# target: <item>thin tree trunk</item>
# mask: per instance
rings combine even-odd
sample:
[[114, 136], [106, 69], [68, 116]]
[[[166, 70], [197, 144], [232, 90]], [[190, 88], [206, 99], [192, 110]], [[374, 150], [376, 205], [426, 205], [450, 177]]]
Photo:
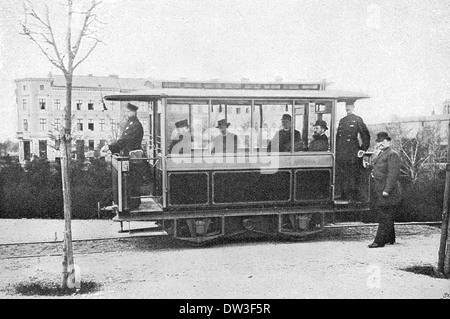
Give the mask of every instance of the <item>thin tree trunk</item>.
[[449, 124], [448, 136], [447, 155], [446, 177], [445, 184], [444, 197], [443, 206], [441, 236], [439, 252], [438, 271], [448, 277], [449, 277], [450, 273], [450, 246], [449, 229], [450, 225], [449, 222], [449, 211], [450, 189], [450, 122]]
[[72, 85], [72, 76], [66, 76], [66, 99], [65, 122], [64, 133], [61, 137], [62, 153], [61, 166], [62, 182], [62, 186], [64, 206], [64, 215], [65, 223], [63, 257], [63, 269], [62, 288], [68, 288], [68, 279], [74, 279], [73, 273], [74, 269], [74, 265], [72, 243], [71, 218], [72, 218], [72, 201], [70, 179], [71, 144], [71, 107]]
[[62, 288], [73, 288], [76, 286], [71, 283], [69, 285], [69, 280], [74, 280], [74, 264], [72, 242], [71, 220], [72, 218], [72, 201], [70, 181], [71, 142], [72, 142], [71, 131], [71, 127], [72, 123], [71, 119], [72, 115], [71, 109], [72, 93], [73, 69], [72, 38], [71, 40], [72, 33], [71, 29], [72, 21], [72, 8], [73, 0], [68, 0], [68, 20], [66, 38], [66, 48], [68, 63], [67, 69], [65, 73], [66, 87], [66, 100], [65, 119], [64, 134], [61, 139], [62, 141], [62, 159], [61, 164], [62, 184], [64, 207], [65, 230], [64, 234], [63, 265]]

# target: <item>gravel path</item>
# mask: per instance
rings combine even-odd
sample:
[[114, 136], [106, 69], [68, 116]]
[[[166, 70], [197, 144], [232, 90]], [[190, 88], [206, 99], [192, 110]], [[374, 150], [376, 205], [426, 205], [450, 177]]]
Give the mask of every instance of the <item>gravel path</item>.
[[[172, 241], [167, 237], [136, 238], [79, 242], [74, 245], [76, 262], [80, 269], [84, 281], [94, 281], [102, 285], [101, 290], [93, 294], [74, 296], [73, 298], [234, 298], [439, 298], [450, 292], [450, 281], [404, 271], [408, 266], [436, 265], [440, 236], [440, 229], [428, 226], [396, 226], [398, 244], [380, 249], [368, 249], [367, 245], [373, 238], [376, 228], [370, 227], [328, 230], [313, 240], [298, 242], [274, 241], [270, 240], [228, 241], [204, 248], [189, 248]], [[59, 281], [61, 263], [60, 244], [41, 244], [33, 245], [0, 246], [0, 298], [18, 298], [10, 292], [12, 285], [22, 282]], [[41, 257], [25, 258], [29, 255], [41, 255]]]

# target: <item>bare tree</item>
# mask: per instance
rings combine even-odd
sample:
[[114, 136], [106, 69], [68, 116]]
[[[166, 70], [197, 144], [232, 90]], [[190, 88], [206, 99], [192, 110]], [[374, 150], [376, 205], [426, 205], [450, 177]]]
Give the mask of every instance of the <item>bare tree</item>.
[[413, 135], [410, 130], [405, 128], [400, 124], [390, 124], [385, 129], [389, 132], [393, 139], [393, 146], [399, 153], [402, 159], [402, 164], [401, 171], [402, 175], [413, 184], [417, 182], [421, 174], [428, 172], [433, 172], [437, 169], [437, 164], [442, 157], [442, 141], [440, 127], [427, 125], [420, 129]]
[[[60, 29], [54, 27], [54, 19], [50, 19], [50, 11], [48, 5], [44, 4], [38, 11], [30, 0], [23, 0], [23, 5], [25, 17], [22, 23], [22, 33], [35, 43], [42, 53], [52, 65], [62, 71], [66, 82], [66, 102], [64, 124], [60, 132], [61, 150], [61, 167], [65, 225], [63, 255], [62, 288], [75, 288], [75, 274], [72, 245], [71, 219], [72, 213], [72, 202], [69, 171], [71, 157], [72, 125], [72, 95], [73, 75], [75, 70], [82, 62], [86, 60], [101, 41], [97, 35], [94, 28], [98, 21], [95, 11], [100, 4], [101, 0], [67, 0], [63, 3], [51, 4], [65, 6], [65, 26]], [[75, 10], [74, 5], [81, 9]], [[58, 15], [63, 16], [62, 10]], [[79, 25], [75, 24], [78, 19]], [[58, 37], [59, 33], [63, 36]]]

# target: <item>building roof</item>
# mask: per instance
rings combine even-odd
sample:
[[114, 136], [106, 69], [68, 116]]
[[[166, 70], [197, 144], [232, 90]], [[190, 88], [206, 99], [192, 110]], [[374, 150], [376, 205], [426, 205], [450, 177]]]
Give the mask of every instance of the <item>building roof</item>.
[[[135, 90], [140, 90], [144, 89], [150, 85], [154, 80], [150, 78], [121, 78], [115, 75], [105, 76], [98, 76], [88, 75], [84, 76], [74, 75], [73, 78], [73, 87], [86, 88], [118, 89]], [[62, 75], [50, 75], [46, 78], [24, 78], [15, 80], [15, 82], [30, 81], [39, 81], [52, 82], [52, 86], [57, 87], [66, 87], [65, 77]]]

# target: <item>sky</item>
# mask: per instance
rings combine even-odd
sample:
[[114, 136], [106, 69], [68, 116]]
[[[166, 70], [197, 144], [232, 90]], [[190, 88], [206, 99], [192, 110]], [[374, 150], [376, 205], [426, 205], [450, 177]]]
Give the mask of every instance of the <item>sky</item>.
[[[274, 81], [277, 76], [289, 81], [326, 79], [334, 83], [328, 89], [363, 92], [369, 95], [370, 99], [358, 101], [356, 112], [368, 123], [388, 122], [394, 114], [401, 117], [431, 114], [434, 107], [437, 114], [441, 114], [443, 102], [450, 99], [450, 6], [449, 0], [326, 0], [103, 0], [97, 11], [101, 23], [96, 26], [103, 43], [76, 69], [75, 75], [101, 75], [117, 74], [121, 77], [148, 77], [171, 80], [186, 78], [193, 80], [207, 80], [215, 78], [230, 81], [240, 81], [242, 77], [255, 81]], [[43, 56], [35, 44], [24, 36], [19, 35], [23, 11], [20, 0], [2, 0], [0, 4], [0, 140], [14, 137], [16, 130], [15, 79], [26, 77], [46, 77], [49, 72], [60, 74]], [[56, 27], [64, 18], [61, 5], [48, 1]], [[35, 5], [44, 0], [31, 0]]]

